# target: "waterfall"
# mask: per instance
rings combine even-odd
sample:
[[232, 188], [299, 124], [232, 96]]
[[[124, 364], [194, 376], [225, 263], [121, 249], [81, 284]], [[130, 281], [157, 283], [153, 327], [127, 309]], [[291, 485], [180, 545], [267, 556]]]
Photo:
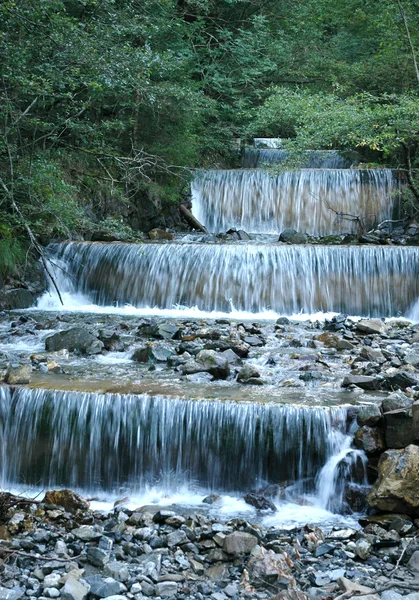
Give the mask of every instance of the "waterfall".
[[191, 185], [193, 211], [198, 220], [213, 232], [225, 231], [232, 227], [255, 233], [277, 233], [289, 227], [314, 235], [325, 235], [352, 231], [357, 223], [336, 214], [359, 216], [368, 228], [381, 221], [392, 218], [395, 202], [391, 195], [397, 191], [396, 177], [391, 169], [360, 170], [356, 169], [314, 169], [285, 172], [275, 176], [264, 170], [218, 170], [202, 172], [196, 176]]
[[86, 302], [104, 306], [123, 306], [127, 304], [139, 308], [171, 309], [176, 306], [197, 307], [202, 311], [215, 311], [230, 313], [232, 309], [254, 313], [269, 310], [276, 314], [311, 313], [319, 311], [338, 311], [353, 315], [372, 316], [394, 316], [407, 311], [419, 295], [419, 248], [382, 246], [295, 246], [276, 244], [222, 244], [186, 243], [154, 244], [92, 243], [75, 242], [48, 246], [48, 256], [61, 267], [54, 272], [61, 291], [72, 295], [83, 294]]
[[[320, 151], [307, 151], [298, 157], [301, 168], [320, 169], [338, 169], [349, 168], [351, 165], [351, 160], [347, 159], [336, 151], [332, 150], [324, 150]], [[282, 164], [289, 156], [286, 150], [259, 148], [260, 149], [245, 148], [243, 153], [242, 162], [242, 167], [248, 169], [253, 169], [262, 167], [268, 165]]]
[[0, 387], [0, 409], [1, 485], [5, 487], [21, 484], [45, 487], [66, 486], [81, 489], [90, 494], [99, 491], [139, 490], [148, 485], [159, 485], [169, 490], [182, 485], [222, 491], [246, 491], [265, 483], [305, 482], [305, 490], [313, 490], [316, 475], [336, 450], [332, 432], [345, 436], [348, 416], [346, 407], [324, 408], [252, 403], [241, 403], [173, 398], [163, 396], [106, 394]]

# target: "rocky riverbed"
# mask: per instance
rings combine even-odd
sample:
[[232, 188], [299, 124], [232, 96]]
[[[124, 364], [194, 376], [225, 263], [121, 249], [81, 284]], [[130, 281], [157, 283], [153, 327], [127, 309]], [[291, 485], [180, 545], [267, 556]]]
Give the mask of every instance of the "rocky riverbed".
[[23, 499], [2, 495], [0, 535], [0, 599], [5, 600], [34, 599], [90, 600], [105, 598], [112, 600], [143, 600], [147, 598], [175, 598], [180, 600], [281, 599], [306, 600], [362, 597], [368, 600], [417, 600], [419, 596], [419, 542], [417, 538], [419, 521], [402, 514], [391, 514], [362, 518], [360, 528], [336, 528], [323, 531], [310, 523], [300, 528], [265, 528], [242, 519], [223, 520], [209, 517], [198, 510], [186, 512], [178, 507], [144, 506], [130, 511], [122, 503], [107, 513], [90, 510], [87, 501], [70, 491], [47, 492], [42, 500], [27, 504]]

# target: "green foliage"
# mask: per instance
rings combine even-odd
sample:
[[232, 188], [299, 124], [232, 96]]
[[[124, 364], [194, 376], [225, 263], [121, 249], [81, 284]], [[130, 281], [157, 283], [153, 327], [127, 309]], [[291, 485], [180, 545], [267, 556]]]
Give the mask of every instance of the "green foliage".
[[14, 232], [6, 225], [0, 222], [0, 276], [8, 276], [16, 274], [18, 267], [24, 262], [26, 254], [26, 248], [22, 242], [14, 236]]

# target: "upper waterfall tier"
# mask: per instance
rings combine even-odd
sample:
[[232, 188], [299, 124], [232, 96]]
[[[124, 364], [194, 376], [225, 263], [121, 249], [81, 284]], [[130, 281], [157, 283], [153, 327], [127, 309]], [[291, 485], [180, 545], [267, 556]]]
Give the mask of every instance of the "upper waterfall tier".
[[226, 231], [232, 227], [255, 233], [278, 233], [288, 227], [314, 235], [323, 235], [353, 231], [357, 224], [351, 217], [360, 217], [366, 227], [393, 217], [395, 202], [391, 194], [397, 190], [397, 179], [391, 169], [315, 169], [285, 172], [275, 176], [264, 170], [217, 170], [202, 172], [196, 176], [191, 185], [193, 211], [198, 220], [212, 232]]
[[68, 486], [90, 490], [115, 490], [122, 486], [138, 489], [158, 484], [167, 488], [191, 484], [210, 489], [225, 490], [250, 490], [252, 486], [263, 482], [300, 481], [310, 477], [312, 487], [317, 473], [336, 450], [333, 431], [346, 432], [347, 408], [328, 409], [269, 404], [195, 401], [159, 396], [82, 393], [49, 390], [11, 389], [0, 386], [0, 439], [1, 457], [0, 470], [2, 487], [23, 483], [43, 487]]
[[[299, 158], [300, 168], [335, 169], [349, 168], [352, 162], [334, 150], [327, 150], [317, 151], [313, 150], [304, 152]], [[289, 156], [289, 152], [279, 149], [272, 149], [258, 148], [260, 149], [245, 148], [242, 159], [242, 167], [254, 169], [265, 165], [282, 164]]]
[[277, 314], [310, 313], [318, 311], [339, 311], [354, 315], [391, 316], [406, 312], [419, 295], [419, 247], [346, 246], [294, 246], [275, 244], [220, 245], [197, 243], [147, 244], [99, 243], [75, 242], [48, 246], [48, 255], [60, 267], [54, 272], [62, 293], [83, 294], [87, 302], [107, 306], [130, 304], [138, 308], [153, 307], [169, 310], [175, 306], [196, 307], [203, 311], [231, 312], [232, 308], [254, 313], [269, 309]]

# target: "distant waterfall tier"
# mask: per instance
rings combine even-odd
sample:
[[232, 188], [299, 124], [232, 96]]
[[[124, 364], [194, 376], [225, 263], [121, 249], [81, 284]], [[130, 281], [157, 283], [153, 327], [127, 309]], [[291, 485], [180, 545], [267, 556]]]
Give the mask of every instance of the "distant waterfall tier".
[[0, 386], [0, 435], [2, 487], [21, 484], [45, 487], [66, 486], [93, 491], [97, 490], [140, 489], [154, 484], [168, 488], [183, 485], [193, 485], [208, 489], [244, 491], [263, 483], [298, 482], [309, 479], [308, 485], [313, 489], [315, 476], [335, 451], [334, 431], [347, 432], [347, 408], [330, 409], [213, 401], [194, 401], [159, 396], [106, 394], [20, 389], [11, 390]]
[[397, 178], [391, 169], [358, 170], [354, 169], [316, 169], [285, 172], [275, 176], [264, 170], [217, 170], [203, 172], [196, 176], [191, 184], [193, 211], [198, 220], [212, 232], [226, 231], [232, 227], [255, 233], [277, 233], [289, 227], [314, 235], [323, 235], [353, 231], [357, 224], [352, 217], [359, 217], [368, 228], [379, 222], [397, 216], [394, 208], [396, 204], [393, 194], [397, 189]]
[[274, 244], [219, 245], [198, 243], [146, 244], [102, 243], [74, 242], [48, 246], [48, 256], [61, 268], [56, 268], [55, 275], [61, 291], [72, 295], [81, 294], [91, 303], [103, 306], [121, 306], [129, 304], [137, 308], [171, 309], [176, 306], [195, 307], [203, 311], [216, 311], [228, 313], [233, 309], [254, 313], [270, 310], [277, 314], [312, 313], [319, 311], [338, 311], [353, 315], [372, 316], [394, 316], [407, 311], [419, 296], [419, 247], [367, 246], [297, 246]]
[[[312, 150], [303, 152], [296, 160], [301, 168], [330, 169], [335, 169], [350, 168], [352, 161], [334, 150], [328, 150], [318, 151]], [[243, 153], [242, 162], [242, 167], [254, 169], [268, 165], [280, 164], [290, 157], [289, 153], [285, 150], [280, 149], [250, 148], [245, 148]]]

